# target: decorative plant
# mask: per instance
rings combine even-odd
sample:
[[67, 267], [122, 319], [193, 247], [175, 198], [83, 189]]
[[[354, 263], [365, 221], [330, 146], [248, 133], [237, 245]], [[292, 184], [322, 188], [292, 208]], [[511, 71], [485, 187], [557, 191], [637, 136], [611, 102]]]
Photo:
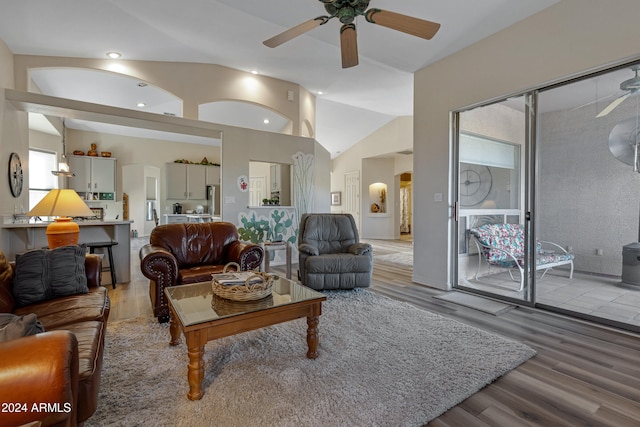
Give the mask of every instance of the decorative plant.
[[251, 212], [250, 216], [244, 213], [240, 213], [240, 221], [242, 226], [237, 229], [241, 240], [257, 243], [268, 241], [287, 241], [293, 244], [297, 241], [298, 228], [293, 226], [296, 224], [294, 214], [286, 210], [274, 209], [270, 214], [270, 218], [262, 216], [257, 217], [255, 212]]

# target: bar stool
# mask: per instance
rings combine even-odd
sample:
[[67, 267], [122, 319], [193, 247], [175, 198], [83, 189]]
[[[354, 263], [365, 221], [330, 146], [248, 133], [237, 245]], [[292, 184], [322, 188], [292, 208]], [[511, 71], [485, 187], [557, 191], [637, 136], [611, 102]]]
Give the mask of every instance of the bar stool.
[[112, 247], [119, 244], [115, 241], [106, 241], [104, 242], [95, 242], [87, 243], [86, 246], [88, 247], [91, 254], [94, 254], [96, 248], [101, 249], [103, 253], [105, 248], [107, 249], [107, 253], [109, 262], [109, 267], [103, 267], [103, 271], [108, 269], [110, 272], [112, 283], [113, 290], [116, 288], [116, 276], [113, 256], [112, 251]]

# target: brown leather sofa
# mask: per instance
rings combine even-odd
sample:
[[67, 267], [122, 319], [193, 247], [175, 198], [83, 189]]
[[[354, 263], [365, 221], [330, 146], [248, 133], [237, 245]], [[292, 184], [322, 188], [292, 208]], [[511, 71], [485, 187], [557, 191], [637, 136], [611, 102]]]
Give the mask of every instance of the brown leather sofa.
[[164, 292], [166, 287], [206, 281], [211, 281], [211, 274], [221, 272], [227, 263], [232, 262], [239, 264], [241, 270], [259, 270], [265, 251], [258, 245], [239, 241], [238, 233], [234, 224], [227, 222], [206, 222], [204, 223], [188, 223], [160, 225], [154, 228], [150, 236], [150, 243], [142, 247], [139, 253], [141, 270], [145, 277], [150, 278], [150, 295], [154, 314], [160, 322], [168, 322], [170, 315]]
[[[84, 259], [89, 293], [62, 297], [16, 308], [12, 291], [14, 263], [9, 263], [9, 270], [0, 275], [0, 312], [20, 315], [35, 313], [47, 332], [0, 343], [0, 403], [27, 403], [27, 412], [0, 412], [0, 425], [5, 426], [19, 425], [39, 420], [43, 426], [73, 426], [88, 419], [96, 410], [99, 391], [107, 319], [110, 311], [110, 302], [106, 288], [100, 286], [101, 276], [101, 259], [96, 255], [88, 255]], [[52, 403], [59, 411], [32, 411], [32, 404]]]

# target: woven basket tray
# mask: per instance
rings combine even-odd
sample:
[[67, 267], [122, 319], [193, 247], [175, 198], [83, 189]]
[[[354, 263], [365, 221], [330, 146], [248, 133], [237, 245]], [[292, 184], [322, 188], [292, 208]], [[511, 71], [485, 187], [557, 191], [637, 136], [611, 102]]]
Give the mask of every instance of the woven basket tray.
[[261, 299], [252, 301], [233, 301], [229, 299], [222, 298], [215, 295], [212, 298], [212, 307], [219, 316], [223, 316], [241, 313], [263, 309], [273, 306], [273, 298], [271, 294]]
[[[218, 283], [214, 278], [212, 281], [212, 290], [214, 294], [222, 298], [234, 301], [253, 301], [261, 299], [271, 295], [273, 280], [277, 277], [258, 271], [254, 271], [252, 275], [248, 278], [244, 284], [238, 285], [225, 285]], [[227, 268], [233, 266], [239, 272], [239, 267], [237, 263], [230, 263], [225, 266], [223, 272], [227, 273]], [[256, 283], [249, 283], [258, 277], [261, 281]]]

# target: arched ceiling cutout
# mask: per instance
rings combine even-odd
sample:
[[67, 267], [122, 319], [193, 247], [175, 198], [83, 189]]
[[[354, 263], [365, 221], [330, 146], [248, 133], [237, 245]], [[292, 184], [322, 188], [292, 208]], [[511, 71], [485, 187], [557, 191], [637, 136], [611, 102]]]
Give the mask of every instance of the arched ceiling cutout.
[[[43, 94], [53, 96], [110, 106], [181, 117], [183, 113], [182, 100], [178, 97], [163, 89], [133, 77], [108, 71], [82, 68], [38, 68], [29, 70], [31, 78]], [[145, 106], [139, 106], [140, 102]]]
[[313, 138], [315, 137], [315, 133], [314, 132], [313, 127], [309, 121], [305, 119], [303, 122], [302, 130], [302, 134], [301, 136]]
[[199, 105], [199, 120], [227, 125], [277, 133], [292, 134], [292, 121], [286, 117], [277, 113], [272, 110], [258, 104], [241, 101], [217, 101]]
[[[182, 99], [163, 89], [134, 77], [109, 71], [83, 68], [63, 67], [48, 67], [30, 69], [30, 78], [41, 93], [45, 95], [108, 106], [176, 117], [183, 117], [183, 103]], [[67, 127], [78, 130], [143, 138], [219, 146], [219, 139], [155, 130], [147, 128], [125, 126], [109, 123], [67, 118]], [[30, 127], [34, 129], [36, 117], [30, 114]], [[137, 104], [143, 103], [144, 107]]]

